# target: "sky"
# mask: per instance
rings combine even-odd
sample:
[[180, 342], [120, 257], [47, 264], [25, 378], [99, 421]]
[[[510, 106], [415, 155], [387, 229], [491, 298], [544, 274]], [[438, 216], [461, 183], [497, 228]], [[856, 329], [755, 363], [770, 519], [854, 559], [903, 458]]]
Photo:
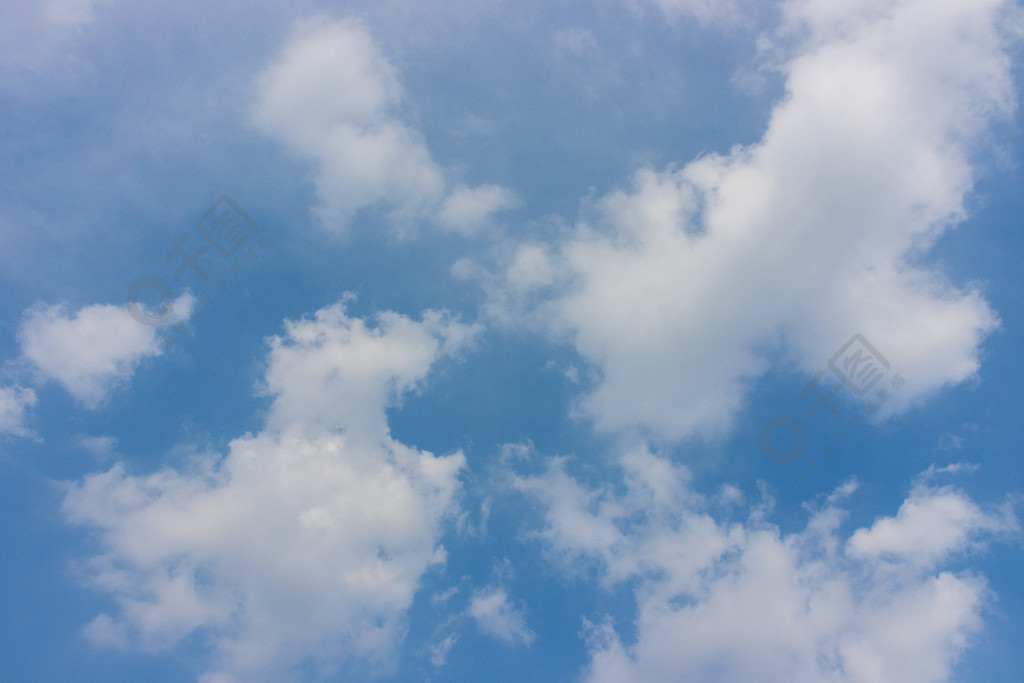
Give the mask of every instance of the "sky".
[[779, 681], [1018, 681], [1024, 679], [1021, 424], [1024, 333], [1024, 142], [1019, 107], [1024, 78], [1024, 10], [1006, 0], [558, 0], [146, 3], [117, 0], [2, 0], [0, 90], [0, 678], [21, 681]]

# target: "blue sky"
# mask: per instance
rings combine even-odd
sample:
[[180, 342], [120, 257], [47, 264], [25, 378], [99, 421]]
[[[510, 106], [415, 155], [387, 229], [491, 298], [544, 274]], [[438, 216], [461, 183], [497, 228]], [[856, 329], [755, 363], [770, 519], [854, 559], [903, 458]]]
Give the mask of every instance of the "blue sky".
[[0, 36], [0, 665], [5, 680], [394, 681], [1018, 681], [1023, 677], [1024, 592], [1021, 588], [1020, 349], [1024, 344], [1023, 138], [1019, 121], [1024, 14], [1016, 3], [993, 0], [784, 0], [600, 0], [593, 2], [128, 3], [121, 0], [7, 1]]

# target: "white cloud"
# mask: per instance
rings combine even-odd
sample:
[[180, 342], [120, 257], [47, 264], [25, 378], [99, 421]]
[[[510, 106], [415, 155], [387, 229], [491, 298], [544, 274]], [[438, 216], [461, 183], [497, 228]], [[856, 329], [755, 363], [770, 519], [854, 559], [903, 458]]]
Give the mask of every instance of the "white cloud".
[[528, 646], [535, 640], [535, 634], [527, 627], [524, 613], [509, 602], [506, 591], [501, 588], [492, 587], [485, 590], [480, 590], [475, 592], [467, 609], [467, 614], [473, 618], [481, 632], [508, 645], [519, 645]]
[[940, 437], [936, 446], [936, 450], [945, 451], [954, 451], [963, 450], [965, 441], [964, 437], [950, 433], [945, 433]]
[[443, 229], [465, 235], [470, 235], [480, 230], [494, 213], [514, 207], [516, 202], [514, 195], [506, 189], [496, 185], [486, 185], [473, 188], [462, 186], [454, 189], [444, 201], [437, 216], [437, 222]]
[[[70, 316], [64, 306], [39, 307], [27, 311], [18, 333], [23, 354], [45, 378], [57, 381], [77, 400], [89, 408], [96, 408], [118, 387], [127, 381], [144, 358], [162, 355], [156, 327], [139, 323], [125, 307], [103, 304], [86, 306]], [[187, 293], [173, 303], [174, 321], [187, 320], [191, 313], [193, 298]]]
[[93, 436], [83, 435], [78, 437], [77, 441], [80, 446], [94, 455], [100, 457], [110, 456], [114, 453], [117, 446], [117, 438], [110, 436]]
[[[946, 557], [951, 550], [964, 551], [973, 546], [973, 536], [981, 534], [989, 535], [1006, 529], [1007, 523], [1004, 519], [988, 515], [952, 487], [934, 488], [920, 484], [913, 490], [911, 495], [901, 506], [896, 516], [878, 520], [871, 527], [857, 530], [849, 540], [847, 552], [850, 556], [890, 561], [898, 565], [911, 565], [929, 569]], [[944, 468], [946, 472], [956, 473], [960, 468]], [[932, 475], [937, 471], [934, 467], [925, 474]]]
[[232, 440], [226, 457], [206, 456], [186, 471], [167, 467], [148, 475], [130, 474], [122, 463], [70, 486], [62, 507], [69, 521], [95, 530], [101, 551], [85, 565], [92, 585], [115, 598], [117, 613], [100, 615], [85, 632], [96, 645], [167, 649], [191, 634], [208, 637], [218, 656], [204, 680], [284, 680], [294, 667], [309, 661], [328, 673], [347, 660], [359, 660], [383, 671], [405, 631], [404, 617], [425, 570], [446, 560], [439, 541], [445, 521], [455, 514], [462, 452], [439, 458], [391, 439], [383, 413], [424, 380], [435, 360], [458, 352], [471, 338], [472, 329], [441, 313], [427, 312], [420, 323], [390, 312], [378, 316], [376, 327], [346, 316], [340, 303], [317, 312], [314, 318], [287, 322], [285, 334], [270, 340], [266, 385], [275, 398], [264, 431]]
[[[580, 402], [580, 411], [606, 433], [638, 430], [667, 440], [728, 430], [750, 387], [778, 357], [813, 375], [855, 333], [863, 334], [907, 381], [879, 414], [897, 413], [942, 387], [962, 382], [977, 373], [979, 345], [1000, 323], [978, 289], [960, 289], [920, 263], [920, 257], [943, 231], [965, 218], [964, 201], [973, 184], [970, 157], [976, 136], [992, 118], [1009, 113], [1013, 94], [1003, 42], [997, 28], [998, 3], [963, 0], [941, 4], [911, 1], [885, 3], [884, 13], [862, 4], [843, 4], [843, 29], [837, 36], [815, 21], [814, 8], [835, 3], [790, 3], [789, 18], [809, 31], [801, 54], [784, 65], [787, 95], [775, 108], [761, 142], [723, 155], [708, 155], [681, 167], [636, 172], [632, 186], [589, 203], [568, 238], [547, 245], [525, 244], [500, 267], [498, 280], [489, 284], [496, 320], [529, 320], [558, 339], [568, 340], [602, 374], [599, 382]], [[458, 273], [473, 275], [472, 267], [461, 263]]]
[[325, 225], [340, 230], [357, 210], [383, 202], [394, 204], [396, 213], [408, 217], [417, 216], [440, 201], [445, 183], [440, 169], [435, 165], [419, 134], [399, 120], [394, 112], [404, 96], [395, 71], [379, 51], [364, 26], [353, 21], [332, 21], [320, 18], [302, 23], [278, 59], [260, 77], [260, 99], [255, 112], [256, 123], [301, 157], [312, 159], [320, 166], [316, 181], [321, 205], [317, 212]]
[[945, 466], [939, 467], [932, 465], [924, 472], [919, 476], [924, 482], [945, 474], [958, 474], [962, 473], [969, 474], [976, 472], [980, 468], [979, 464], [966, 462], [956, 462]]
[[397, 405], [403, 396], [422, 382], [438, 356], [457, 354], [471, 343], [481, 328], [458, 323], [446, 312], [427, 311], [419, 322], [390, 311], [376, 315], [376, 326], [368, 325], [363, 319], [346, 317], [344, 304], [340, 302], [318, 311], [312, 319], [285, 322], [287, 335], [272, 339], [265, 382], [266, 392], [276, 397], [268, 418], [268, 427], [278, 430], [300, 427], [307, 432], [342, 430], [351, 438], [379, 441], [387, 436], [386, 408]]
[[31, 389], [18, 386], [0, 387], [0, 435], [7, 434], [20, 437], [33, 437], [35, 433], [26, 426], [26, 409], [36, 404], [37, 400], [35, 392]]
[[583, 566], [596, 567], [605, 587], [632, 586], [637, 604], [635, 643], [625, 643], [610, 620], [583, 626], [591, 657], [584, 676], [590, 681], [784, 681], [807, 680], [924, 682], [946, 680], [957, 658], [982, 626], [982, 614], [989, 597], [984, 578], [941, 569], [985, 537], [1017, 532], [1016, 520], [1004, 511], [985, 512], [955, 488], [931, 488], [919, 482], [899, 513], [850, 534], [839, 531], [846, 514], [836, 505], [857, 488], [846, 484], [812, 513], [806, 529], [785, 536], [765, 520], [765, 509], [753, 507], [747, 520], [736, 520], [734, 496], [717, 521], [712, 514], [716, 504], [692, 491], [688, 470], [641, 449], [621, 458], [624, 490], [586, 489], [566, 473], [564, 460], [555, 460], [544, 475], [513, 478], [516, 487], [544, 506], [547, 523], [537, 534], [558, 564], [573, 573]]
[[556, 271], [550, 255], [543, 245], [529, 244], [520, 246], [516, 251], [513, 260], [506, 272], [506, 281], [515, 290], [526, 292], [552, 285], [556, 278]]
[[414, 221], [436, 218], [445, 229], [469, 234], [492, 213], [511, 206], [511, 195], [500, 187], [487, 185], [476, 188], [457, 187], [447, 199], [444, 171], [433, 159], [419, 131], [401, 119], [401, 109], [405, 96], [396, 70], [381, 53], [364, 25], [354, 20], [335, 21], [320, 16], [301, 23], [276, 61], [265, 69], [259, 79], [259, 100], [252, 114], [256, 125], [300, 158], [313, 161], [317, 167], [315, 180], [320, 203], [316, 211], [324, 227], [343, 233], [354, 214], [367, 207], [389, 207], [391, 220], [405, 232]]

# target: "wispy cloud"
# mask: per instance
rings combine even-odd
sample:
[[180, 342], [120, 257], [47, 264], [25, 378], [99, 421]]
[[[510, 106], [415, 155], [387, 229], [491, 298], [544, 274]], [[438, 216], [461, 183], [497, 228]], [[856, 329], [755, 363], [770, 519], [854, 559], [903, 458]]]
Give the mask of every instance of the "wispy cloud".
[[483, 633], [508, 645], [517, 645], [528, 646], [535, 640], [535, 633], [527, 627], [524, 613], [510, 603], [506, 591], [498, 586], [478, 591], [473, 595], [466, 613], [474, 619], [478, 627]]
[[0, 435], [7, 434], [19, 437], [32, 437], [36, 435], [27, 425], [27, 409], [37, 404], [37, 396], [32, 389], [19, 386], [1, 386], [0, 391]]

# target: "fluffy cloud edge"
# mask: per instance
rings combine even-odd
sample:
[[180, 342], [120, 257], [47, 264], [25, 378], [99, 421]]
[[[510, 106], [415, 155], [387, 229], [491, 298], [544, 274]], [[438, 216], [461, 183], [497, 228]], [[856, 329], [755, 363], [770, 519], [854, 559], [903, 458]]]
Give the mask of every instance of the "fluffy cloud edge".
[[[90, 586], [114, 599], [116, 610], [96, 616], [83, 633], [95, 646], [164, 651], [175, 648], [190, 634], [199, 634], [215, 654], [202, 680], [279, 680], [304, 663], [313, 662], [326, 673], [346, 667], [380, 676], [390, 671], [395, 649], [404, 636], [406, 615], [425, 571], [446, 561], [440, 535], [457, 514], [465, 457], [460, 451], [439, 457], [392, 440], [385, 420], [362, 425], [363, 415], [380, 415], [421, 384], [438, 359], [460, 353], [472, 339], [473, 329], [441, 311], [427, 311], [418, 322], [396, 313], [380, 313], [372, 323], [346, 315], [343, 301], [297, 321], [286, 321], [284, 333], [268, 344], [267, 388], [274, 398], [265, 430], [233, 439], [226, 455], [204, 454], [185, 468], [165, 467], [152, 474], [131, 474], [123, 463], [68, 485], [62, 508], [67, 521], [92, 533], [99, 550], [81, 565]], [[320, 396], [333, 411], [303, 411], [307, 395]]]
[[[26, 311], [18, 331], [22, 355], [44, 379], [56, 381], [86, 408], [95, 409], [103, 405], [112, 393], [127, 383], [144, 359], [162, 355], [163, 351], [156, 326], [141, 323], [128, 307], [109, 304], [92, 304], [70, 314], [66, 305], [59, 304], [50, 306], [38, 305]], [[173, 315], [162, 324], [172, 324], [187, 321], [193, 312], [194, 297], [186, 292], [171, 304]]]
[[956, 286], [919, 259], [943, 232], [964, 220], [975, 173], [970, 158], [988, 125], [1012, 112], [1014, 97], [1005, 36], [997, 26], [1006, 3], [949, 2], [940, 12], [918, 0], [896, 1], [837, 9], [842, 32], [821, 17], [821, 3], [792, 1], [784, 5], [785, 30], [803, 35], [780, 68], [786, 78], [786, 96], [776, 105], [760, 142], [660, 170], [640, 169], [628, 187], [585, 202], [579, 222], [551, 242], [511, 243], [489, 270], [464, 260], [454, 266], [453, 275], [482, 279], [495, 322], [529, 326], [573, 347], [592, 367], [598, 380], [579, 400], [577, 413], [605, 433], [642, 435], [665, 443], [726, 433], [744, 406], [751, 388], [774, 362], [814, 375], [855, 332], [870, 340], [907, 381], [874, 416], [880, 420], [907, 411], [940, 390], [978, 376], [981, 344], [1001, 323], [978, 288]]
[[[709, 498], [694, 491], [688, 468], [640, 448], [623, 454], [618, 461], [624, 486], [587, 488], [567, 473], [565, 458], [552, 460], [540, 475], [510, 475], [511, 486], [541, 507], [545, 525], [533, 533], [554, 564], [575, 577], [581, 565], [596, 568], [605, 589], [628, 586], [636, 597], [636, 641], [625, 643], [609, 617], [584, 623], [583, 633], [591, 658], [583, 674], [587, 681], [756, 680], [903, 680], [919, 682], [944, 680], [980, 630], [992, 596], [984, 578], [970, 571], [949, 569], [960, 558], [983, 549], [989, 541], [1020, 538], [1016, 512], [1007, 504], [982, 508], [955, 486], [933, 483], [934, 468], [918, 478], [896, 515], [878, 518], [870, 527], [842, 531], [847, 514], [841, 504], [858, 489], [853, 480], [810, 507], [806, 527], [785, 535], [767, 519], [770, 505], [741, 502], [736, 496]], [[745, 521], [735, 516], [744, 506], [750, 513]]]
[[298, 158], [313, 162], [318, 201], [315, 212], [323, 226], [336, 234], [346, 235], [356, 214], [374, 208], [385, 210], [396, 236], [407, 238], [416, 234], [417, 223], [432, 222], [442, 231], [468, 236], [481, 232], [495, 213], [515, 207], [515, 194], [497, 185], [453, 186], [445, 169], [435, 161], [420, 131], [403, 119], [400, 109], [406, 97], [397, 71], [376, 44], [367, 26], [358, 20], [314, 16], [298, 23], [278, 56], [257, 76], [258, 97], [252, 108], [252, 123]]

